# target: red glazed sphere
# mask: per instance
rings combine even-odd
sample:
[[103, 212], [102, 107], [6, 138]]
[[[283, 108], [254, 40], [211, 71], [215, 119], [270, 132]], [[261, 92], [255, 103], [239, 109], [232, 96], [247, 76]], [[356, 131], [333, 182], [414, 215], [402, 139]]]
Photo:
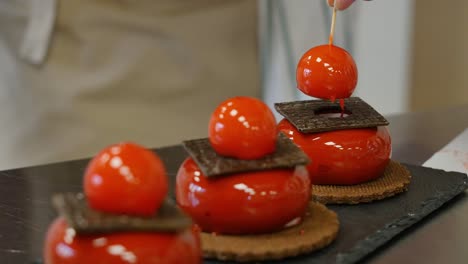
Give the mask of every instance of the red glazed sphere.
[[320, 45], [309, 50], [303, 55], [298, 64], [296, 74], [297, 86], [302, 92], [310, 96], [323, 99], [330, 99], [333, 101], [336, 99], [342, 99], [350, 97], [354, 90], [357, 84], [358, 72], [356, 65], [351, 55], [345, 50], [339, 47], [331, 45]]
[[322, 184], [345, 185], [357, 184], [375, 179], [381, 176], [390, 159], [391, 151], [391, 139], [387, 127], [340, 130], [319, 133], [305, 134], [300, 133], [288, 120], [284, 119], [278, 125], [279, 130], [283, 132], [291, 138], [310, 158], [311, 162], [307, 167], [312, 184]]
[[299, 223], [305, 213], [310, 196], [311, 188], [310, 182], [305, 168], [301, 165], [295, 169], [276, 170], [242, 173], [208, 180], [193, 160], [188, 157], [181, 166], [178, 172], [176, 182], [176, 196], [178, 204], [194, 221], [204, 232], [212, 232], [224, 234], [243, 234], [266, 233], [282, 229], [286, 226]]
[[52, 224], [47, 232], [44, 251], [44, 262], [48, 264], [73, 264], [96, 263], [121, 264], [196, 264], [201, 263], [201, 258], [199, 238], [199, 234], [194, 228], [183, 231], [179, 233], [156, 233], [128, 232], [98, 235], [76, 236], [74, 230], [68, 227], [64, 218], [58, 218]]
[[242, 159], [256, 159], [271, 153], [275, 150], [275, 144], [277, 135], [275, 118], [268, 106], [261, 101], [257, 99], [249, 97], [234, 97], [223, 102], [216, 108], [211, 117], [209, 124], [209, 139], [212, 146], [217, 153], [221, 155]]
[[84, 176], [84, 190], [90, 206], [94, 209], [110, 213], [144, 215], [153, 215], [161, 205], [168, 192], [168, 182], [163, 163], [156, 154], [142, 147], [132, 143], [122, 143], [107, 147], [103, 150], [90, 161]]

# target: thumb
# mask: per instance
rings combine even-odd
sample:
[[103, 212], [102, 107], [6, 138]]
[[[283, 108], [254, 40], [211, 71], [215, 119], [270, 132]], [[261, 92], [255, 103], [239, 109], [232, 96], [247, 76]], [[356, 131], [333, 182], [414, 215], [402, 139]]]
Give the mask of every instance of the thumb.
[[336, 1], [336, 6], [337, 10], [343, 10], [349, 7], [355, 0], [328, 0], [328, 4], [331, 6], [333, 6]]

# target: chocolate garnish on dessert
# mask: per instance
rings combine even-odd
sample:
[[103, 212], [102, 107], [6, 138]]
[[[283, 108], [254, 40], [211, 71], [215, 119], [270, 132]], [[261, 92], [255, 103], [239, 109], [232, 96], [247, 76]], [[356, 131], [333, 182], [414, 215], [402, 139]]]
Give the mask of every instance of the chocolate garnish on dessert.
[[123, 214], [113, 214], [101, 212], [90, 208], [83, 193], [63, 193], [52, 196], [52, 202], [57, 211], [66, 219], [68, 224], [72, 228], [79, 234], [106, 233], [120, 232], [124, 231], [155, 232], [175, 232], [189, 228], [193, 221], [181, 212], [174, 202], [169, 199], [165, 200], [157, 212], [152, 216], [146, 217]]
[[205, 176], [210, 177], [216, 177], [230, 174], [253, 171], [258, 171], [272, 169], [293, 168], [299, 165], [307, 165], [310, 161], [306, 154], [290, 140], [287, 136], [280, 132], [276, 143], [276, 148], [274, 152], [258, 159], [240, 159], [219, 155], [212, 147], [208, 139], [207, 138], [184, 141], [183, 145], [187, 151], [201, 169]]
[[320, 100], [313, 100], [276, 103], [274, 108], [290, 122], [302, 133], [308, 134], [309, 133], [323, 132], [346, 129], [365, 128], [381, 126], [385, 126], [389, 124], [387, 120], [373, 108], [359, 97], [351, 97], [345, 100], [344, 113], [346, 116], [342, 118], [338, 117], [330, 117], [324, 114], [328, 112], [340, 112], [341, 110], [339, 105], [330, 101]]

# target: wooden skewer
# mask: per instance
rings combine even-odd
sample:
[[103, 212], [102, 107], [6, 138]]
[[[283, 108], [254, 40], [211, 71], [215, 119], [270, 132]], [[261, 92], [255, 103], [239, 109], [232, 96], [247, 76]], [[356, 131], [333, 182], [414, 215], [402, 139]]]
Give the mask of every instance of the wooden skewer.
[[336, 0], [334, 0], [333, 11], [331, 25], [329, 40], [329, 45], [332, 45], [333, 43], [334, 34], [335, 28], [336, 15], [337, 11], [336, 6]]

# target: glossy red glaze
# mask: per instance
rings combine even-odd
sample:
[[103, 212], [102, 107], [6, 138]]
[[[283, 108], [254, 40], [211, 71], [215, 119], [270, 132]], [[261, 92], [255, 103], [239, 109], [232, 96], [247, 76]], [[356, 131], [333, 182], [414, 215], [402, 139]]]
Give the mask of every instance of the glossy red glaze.
[[331, 100], [347, 98], [351, 96], [357, 84], [358, 76], [358, 71], [355, 63], [351, 55], [345, 50], [339, 47], [331, 45], [321, 45], [308, 50], [299, 61], [296, 72], [297, 85], [300, 90], [307, 95], [323, 99], [331, 99]]
[[275, 150], [275, 144], [277, 135], [276, 130], [276, 121], [274, 116], [268, 106], [261, 101], [257, 99], [249, 97], [234, 97], [223, 102], [216, 108], [211, 117], [209, 125], [209, 139], [212, 146], [216, 152], [222, 155], [243, 159], [256, 159], [271, 153]]
[[64, 218], [57, 218], [51, 225], [47, 233], [44, 251], [44, 259], [46, 264], [74, 264], [95, 263], [118, 264], [196, 264], [201, 263], [201, 258], [199, 238], [199, 234], [195, 229], [191, 230], [189, 229], [179, 233], [118, 233], [98, 235], [76, 236], [74, 230], [68, 227]]
[[207, 179], [192, 159], [188, 158], [184, 162], [178, 172], [176, 184], [176, 195], [178, 204], [187, 214], [193, 218], [196, 224], [200, 226], [203, 231], [227, 234], [241, 234], [264, 233], [282, 229], [289, 223], [300, 222], [305, 212], [310, 196], [310, 181], [304, 167], [287, 170], [273, 170], [243, 173], [212, 179]]
[[324, 184], [347, 185], [356, 184], [372, 180], [381, 176], [390, 159], [391, 151], [391, 139], [387, 127], [340, 130], [320, 133], [306, 134], [300, 133], [288, 120], [284, 119], [278, 125], [279, 130], [283, 132], [291, 138], [310, 158], [311, 162], [307, 167], [312, 184]]
[[142, 215], [153, 215], [160, 206], [168, 193], [168, 182], [163, 163], [156, 154], [142, 147], [132, 143], [122, 143], [107, 147], [103, 150], [90, 161], [84, 176], [84, 190], [90, 205], [94, 209], [106, 212]]

